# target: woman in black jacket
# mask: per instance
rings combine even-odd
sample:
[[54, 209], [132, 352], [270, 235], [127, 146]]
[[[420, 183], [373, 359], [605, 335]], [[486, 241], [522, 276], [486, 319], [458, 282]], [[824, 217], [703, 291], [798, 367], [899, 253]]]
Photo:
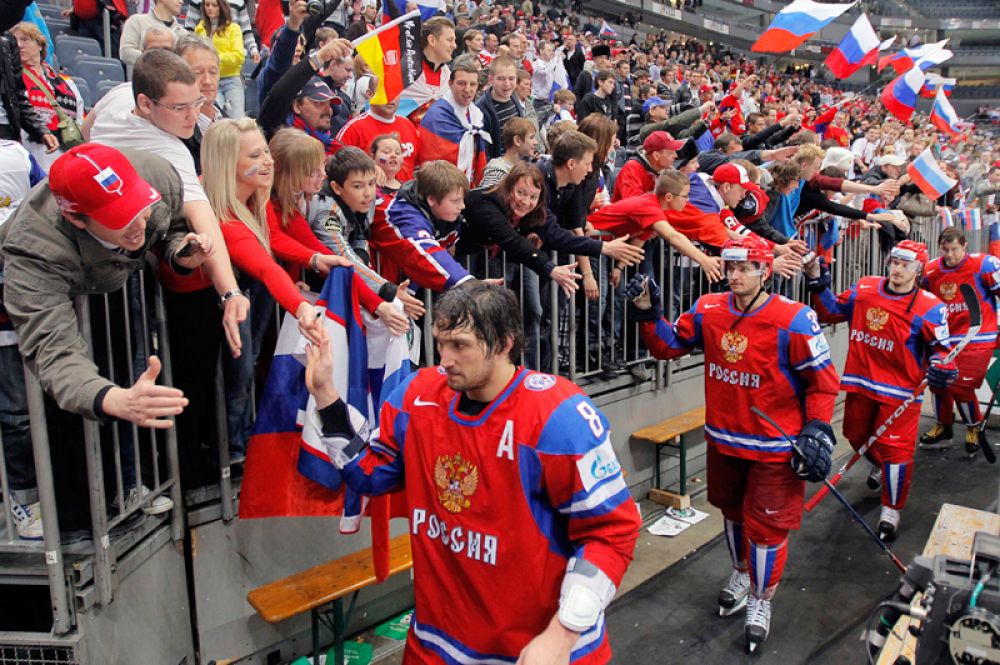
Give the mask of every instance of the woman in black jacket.
[[[596, 257], [602, 255], [633, 265], [643, 258], [642, 250], [627, 243], [627, 237], [605, 242], [576, 235], [559, 225], [546, 207], [544, 175], [537, 166], [528, 162], [520, 162], [514, 166], [508, 175], [490, 190], [471, 190], [466, 197], [463, 223], [457, 248], [458, 255], [489, 256], [489, 266], [472, 272], [480, 277], [505, 277], [505, 283], [512, 284], [517, 264], [522, 264], [531, 270], [521, 271], [521, 285], [529, 361], [535, 349], [542, 309], [539, 276], [553, 279], [568, 296], [578, 289], [577, 281], [582, 277], [574, 271], [576, 264], [558, 265], [548, 257], [552, 249], [568, 254]], [[496, 256], [499, 250], [505, 252], [507, 260], [504, 274]]]

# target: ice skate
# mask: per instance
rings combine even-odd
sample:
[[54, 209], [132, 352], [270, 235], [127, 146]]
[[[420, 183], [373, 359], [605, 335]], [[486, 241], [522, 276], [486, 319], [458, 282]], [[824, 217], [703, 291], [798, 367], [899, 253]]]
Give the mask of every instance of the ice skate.
[[882, 506], [877, 529], [880, 538], [884, 541], [891, 541], [895, 539], [896, 533], [900, 520], [900, 511], [886, 506]]
[[882, 469], [878, 466], [873, 466], [867, 478], [867, 485], [870, 490], [875, 491], [881, 490], [882, 484]]
[[943, 425], [939, 423], [935, 423], [932, 428], [920, 437], [920, 448], [927, 450], [945, 449], [952, 446], [953, 428], [951, 424]]
[[719, 615], [723, 617], [730, 616], [741, 610], [746, 606], [750, 587], [750, 577], [748, 571], [733, 570], [727, 582], [718, 595], [719, 609]]
[[965, 450], [968, 454], [973, 455], [977, 453], [980, 447], [979, 440], [979, 425], [970, 425], [966, 427], [965, 446]]
[[768, 637], [771, 614], [771, 601], [750, 596], [747, 602], [747, 611], [745, 623], [746, 651], [750, 655], [756, 653], [760, 646]]

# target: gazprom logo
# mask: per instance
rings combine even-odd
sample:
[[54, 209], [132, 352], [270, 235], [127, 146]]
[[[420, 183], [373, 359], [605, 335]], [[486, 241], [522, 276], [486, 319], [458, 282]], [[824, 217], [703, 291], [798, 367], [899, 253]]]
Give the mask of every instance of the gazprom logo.
[[385, 53], [383, 57], [383, 61], [386, 66], [394, 66], [398, 64], [399, 60], [399, 54], [398, 50], [390, 50]]

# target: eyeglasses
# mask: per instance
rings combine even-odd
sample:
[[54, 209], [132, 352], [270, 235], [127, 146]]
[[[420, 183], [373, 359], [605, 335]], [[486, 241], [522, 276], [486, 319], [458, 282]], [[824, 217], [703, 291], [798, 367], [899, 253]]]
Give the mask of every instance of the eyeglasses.
[[198, 110], [206, 103], [207, 99], [203, 96], [193, 102], [184, 104], [165, 104], [157, 100], [150, 100], [156, 105], [177, 113], [181, 113], [193, 110]]
[[687, 200], [691, 197], [688, 195], [673, 194], [671, 195], [675, 198], [679, 198]]

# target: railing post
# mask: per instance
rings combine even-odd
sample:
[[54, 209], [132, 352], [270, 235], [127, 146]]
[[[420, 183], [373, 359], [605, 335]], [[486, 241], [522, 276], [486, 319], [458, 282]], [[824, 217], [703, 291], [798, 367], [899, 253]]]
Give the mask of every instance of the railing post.
[[[559, 375], [559, 359], [558, 336], [559, 316], [558, 285], [553, 281], [549, 279], [550, 319], [550, 328], [549, 332], [550, 340], [550, 373], [554, 375]], [[557, 253], [554, 250], [551, 254], [552, 261], [557, 263], [558, 259]], [[571, 368], [575, 362], [575, 358], [570, 358]]]
[[[100, 435], [96, 421], [83, 418], [83, 428], [90, 507], [92, 535], [95, 552], [95, 586], [97, 593], [97, 602], [105, 607], [113, 600], [112, 569], [110, 539], [107, 526], [106, 502], [101, 451]], [[89, 303], [86, 296], [78, 296], [75, 303], [80, 331], [86, 342], [92, 359], [94, 354]]]
[[229, 445], [227, 415], [225, 404], [225, 388], [223, 364], [221, 352], [217, 361], [217, 369], [215, 373], [215, 395], [217, 452], [220, 471], [220, 497], [222, 517], [224, 521], [232, 521], [234, 512]]
[[61, 635], [71, 631], [71, 624], [66, 579], [63, 567], [63, 558], [51, 460], [50, 444], [45, 414], [45, 405], [41, 386], [36, 377], [25, 367], [25, 384], [31, 431], [31, 435], [40, 507], [43, 518], [43, 540], [53, 619], [52, 634]]
[[[172, 483], [170, 490], [171, 498], [174, 504], [171, 513], [171, 536], [174, 541], [179, 541], [183, 539], [184, 511], [182, 491], [180, 480], [179, 459], [176, 423], [174, 418], [175, 426], [165, 431], [167, 461]], [[154, 305], [159, 341], [159, 353], [161, 357], [164, 385], [173, 386], [172, 367], [172, 360], [162, 286], [157, 280], [154, 289]], [[153, 435], [154, 445], [154, 469], [156, 465], [155, 452], [155, 431]]]
[[112, 58], [111, 34], [110, 13], [107, 8], [102, 8], [102, 20], [103, 44], [105, 58]]

